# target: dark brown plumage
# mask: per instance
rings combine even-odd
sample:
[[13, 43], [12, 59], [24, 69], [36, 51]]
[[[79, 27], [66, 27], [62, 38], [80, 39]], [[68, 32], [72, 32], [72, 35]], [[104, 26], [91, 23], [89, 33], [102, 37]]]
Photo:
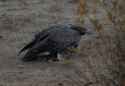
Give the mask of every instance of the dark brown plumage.
[[45, 58], [48, 60], [52, 58], [52, 57], [56, 59], [57, 59], [57, 54], [60, 53], [60, 54], [64, 52], [65, 50], [66, 49], [72, 47], [77, 47], [81, 37], [83, 35], [86, 33], [86, 29], [82, 27], [74, 25], [54, 25], [56, 26], [49, 27], [49, 28], [42, 31], [37, 34], [36, 35], [33, 41], [32, 41], [28, 44], [22, 49], [21, 50], [19, 53], [21, 53], [26, 50], [27, 50], [27, 51], [24, 57], [23, 58], [24, 61], [31, 61], [37, 58], [37, 57], [40, 53], [49, 52], [49, 57]]

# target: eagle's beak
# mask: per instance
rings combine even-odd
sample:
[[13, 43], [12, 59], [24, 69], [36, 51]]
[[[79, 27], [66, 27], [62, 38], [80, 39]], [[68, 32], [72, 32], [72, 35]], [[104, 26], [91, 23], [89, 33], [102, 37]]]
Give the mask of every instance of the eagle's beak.
[[91, 31], [86, 31], [86, 35], [91, 35], [95, 33]]

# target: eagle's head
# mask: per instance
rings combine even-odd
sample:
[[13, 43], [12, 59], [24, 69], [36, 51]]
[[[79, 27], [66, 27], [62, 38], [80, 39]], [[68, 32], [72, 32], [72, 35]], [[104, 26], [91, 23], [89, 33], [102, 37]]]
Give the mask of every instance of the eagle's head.
[[80, 34], [81, 35], [83, 35], [87, 33], [87, 29], [83, 27], [75, 25], [71, 25], [71, 29], [78, 31]]

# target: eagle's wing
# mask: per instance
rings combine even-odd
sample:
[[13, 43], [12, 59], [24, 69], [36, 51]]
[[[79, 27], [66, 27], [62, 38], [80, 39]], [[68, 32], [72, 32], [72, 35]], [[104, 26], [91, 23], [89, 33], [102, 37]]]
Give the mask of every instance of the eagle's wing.
[[35, 36], [34, 40], [33, 40], [25, 46], [20, 50], [18, 55], [19, 55], [24, 51], [30, 48], [31, 48], [37, 43], [47, 38], [49, 34], [47, 31], [48, 30], [43, 30], [45, 31], [40, 32], [37, 34]]
[[36, 56], [41, 53], [43, 52], [47, 52], [45, 51], [48, 50], [47, 45], [48, 47], [47, 43], [48, 39], [48, 37], [46, 38], [41, 41], [36, 43], [27, 51], [22, 60], [25, 61], [31, 61], [37, 58], [36, 57]]

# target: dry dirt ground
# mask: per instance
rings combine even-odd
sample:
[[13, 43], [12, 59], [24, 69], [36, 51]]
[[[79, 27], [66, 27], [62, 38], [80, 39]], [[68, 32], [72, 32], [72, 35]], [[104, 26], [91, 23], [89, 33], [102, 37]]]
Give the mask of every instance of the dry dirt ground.
[[[70, 56], [75, 59], [69, 64], [65, 64], [61, 62], [56, 63], [52, 62], [49, 63], [37, 61], [39, 62], [32, 62], [26, 63], [21, 61], [19, 57], [17, 55], [18, 51], [28, 42], [32, 39], [33, 35], [39, 31], [48, 27], [54, 24], [61, 23], [61, 24], [70, 23], [74, 23], [74, 15], [76, 15], [75, 11], [77, 7], [77, 2], [74, 0], [0, 0], [0, 86], [104, 86], [105, 81], [107, 84], [106, 86], [114, 86], [116, 85], [114, 78], [110, 69], [111, 68], [113, 63], [111, 62], [110, 58], [106, 60], [107, 56], [103, 54], [108, 50], [108, 44], [105, 43], [106, 41], [99, 38], [95, 40], [96, 39], [91, 39], [91, 41], [83, 43], [85, 49], [82, 49], [81, 55], [77, 54]], [[92, 5], [88, 5], [88, 10], [90, 11], [89, 13], [93, 12], [89, 8], [93, 8], [93, 6]], [[88, 3], [94, 3], [90, 1], [92, 0], [88, 0]], [[103, 20], [102, 16], [104, 17], [104, 15], [98, 15], [101, 16], [102, 20]], [[106, 44], [105, 48], [102, 44]], [[93, 28], [87, 24], [88, 26], [87, 27]], [[107, 25], [106, 28], [107, 28], [111, 27]], [[99, 11], [97, 11], [102, 13], [103, 14], [103, 12]], [[107, 68], [107, 64], [108, 66], [110, 68]], [[104, 82], [102, 81], [100, 80], [104, 80]], [[99, 69], [98, 71], [96, 70]]]

